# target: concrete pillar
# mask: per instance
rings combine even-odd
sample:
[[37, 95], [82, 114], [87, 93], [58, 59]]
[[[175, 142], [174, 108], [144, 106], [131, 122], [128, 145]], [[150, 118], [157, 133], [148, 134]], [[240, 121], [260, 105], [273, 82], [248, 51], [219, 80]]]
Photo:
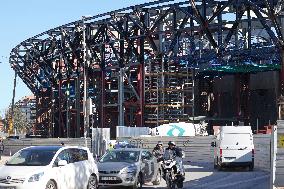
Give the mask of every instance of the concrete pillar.
[[[281, 94], [278, 94], [278, 108], [279, 106], [278, 110], [279, 116], [278, 116], [280, 120], [283, 119], [284, 119], [284, 50], [282, 49], [280, 49], [281, 56], [282, 60], [281, 65], [282, 63], [281, 68], [279, 76], [279, 81], [280, 79], [279, 85], [279, 89], [280, 87], [279, 92]], [[281, 22], [281, 32], [283, 36], [284, 34], [284, 18], [282, 17], [280, 18]]]
[[[278, 120], [277, 123], [277, 139], [273, 141], [276, 148], [277, 146], [276, 152], [273, 153], [276, 155], [275, 161], [276, 161], [275, 169], [275, 173], [274, 174], [274, 169], [270, 170], [272, 171], [272, 178], [271, 182], [273, 183], [274, 178], [273, 177], [275, 174], [275, 179], [274, 183], [271, 187], [274, 185], [276, 187], [284, 187], [284, 120]], [[274, 159], [273, 155], [272, 158], [273, 159]]]

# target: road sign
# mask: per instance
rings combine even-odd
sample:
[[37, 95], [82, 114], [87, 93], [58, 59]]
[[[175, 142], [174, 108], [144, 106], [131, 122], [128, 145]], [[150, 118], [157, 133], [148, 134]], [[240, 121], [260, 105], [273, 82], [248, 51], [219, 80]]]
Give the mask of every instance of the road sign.
[[279, 148], [284, 148], [284, 134], [280, 134], [279, 136], [278, 145]]

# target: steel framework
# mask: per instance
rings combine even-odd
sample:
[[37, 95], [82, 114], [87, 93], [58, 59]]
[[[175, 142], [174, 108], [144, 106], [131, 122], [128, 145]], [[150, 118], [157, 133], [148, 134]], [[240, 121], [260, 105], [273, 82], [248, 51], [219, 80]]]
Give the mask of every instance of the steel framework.
[[[84, 134], [83, 117], [84, 76], [86, 76], [87, 98], [92, 98], [94, 112], [87, 127], [107, 127], [114, 128], [118, 125], [135, 126], [154, 126], [171, 122], [188, 120], [192, 116], [196, 116], [195, 109], [194, 91], [196, 78], [200, 78], [199, 86], [207, 87], [208, 95], [210, 95], [210, 84], [204, 84], [202, 78], [231, 73], [246, 73], [280, 69], [283, 41], [281, 24], [282, 20], [281, 11], [282, 5], [276, 0], [229, 0], [225, 1], [209, 0], [195, 0], [185, 1], [162, 0], [129, 7], [73, 22], [47, 31], [26, 40], [22, 42], [11, 51], [10, 58], [11, 66], [35, 95], [37, 99], [37, 114], [38, 118], [36, 128], [53, 137], [80, 137]], [[208, 103], [200, 104], [200, 108], [208, 109]]]

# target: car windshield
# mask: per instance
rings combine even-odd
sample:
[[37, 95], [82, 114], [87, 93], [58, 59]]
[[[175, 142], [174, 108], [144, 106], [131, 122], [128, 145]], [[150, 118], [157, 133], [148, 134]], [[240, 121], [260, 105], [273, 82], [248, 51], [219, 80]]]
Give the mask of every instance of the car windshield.
[[13, 156], [11, 158], [6, 164], [8, 166], [44, 166], [49, 165], [57, 150], [51, 150], [33, 149], [25, 149], [18, 152]]
[[139, 161], [140, 151], [110, 151], [104, 155], [100, 160], [100, 162], [127, 162], [132, 163], [137, 162]]

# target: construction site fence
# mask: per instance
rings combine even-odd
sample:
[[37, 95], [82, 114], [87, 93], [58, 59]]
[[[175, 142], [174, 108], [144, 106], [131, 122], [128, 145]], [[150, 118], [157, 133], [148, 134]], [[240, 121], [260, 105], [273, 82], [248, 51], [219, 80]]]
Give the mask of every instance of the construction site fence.
[[[180, 147], [184, 150], [185, 154], [185, 161], [194, 162], [208, 162], [213, 164], [214, 158], [214, 149], [211, 145], [211, 143], [214, 139], [214, 136], [204, 136], [182, 137], [162, 137], [158, 136], [154, 137], [153, 136], [149, 137], [141, 137], [121, 138], [117, 140], [123, 141], [127, 141], [131, 144], [135, 145], [141, 148], [152, 150], [156, 145], [159, 141], [163, 142], [165, 148], [167, 145], [168, 141], [175, 141], [176, 145]], [[255, 168], [266, 171], [270, 171], [271, 153], [271, 134], [261, 134], [259, 135], [254, 135], [255, 156], [254, 159]]]
[[7, 139], [3, 141], [4, 147], [3, 155], [7, 156], [11, 156], [12, 155], [21, 149], [26, 147], [33, 146], [47, 146], [62, 145], [63, 142], [65, 146], [86, 146], [90, 149], [92, 149], [91, 138], [43, 138], [25, 138], [23, 139]]
[[[166, 147], [169, 140], [170, 141], [175, 141], [177, 145], [183, 149], [185, 153], [185, 161], [196, 162], [208, 162], [213, 164], [214, 158], [214, 148], [211, 147], [211, 143], [215, 136], [205, 136], [183, 137], [161, 137], [157, 136], [155, 137], [152, 136], [148, 137], [135, 137], [127, 138], [123, 137], [116, 139], [119, 141], [127, 141], [132, 144], [141, 148], [152, 150], [154, 148], [158, 141], [162, 141]], [[61, 145], [62, 141], [66, 146], [87, 146], [93, 153], [101, 156], [106, 151], [107, 147], [107, 142], [109, 137], [107, 134], [107, 130], [105, 130], [100, 141], [96, 136], [93, 141], [93, 144], [91, 138], [59, 138], [37, 139], [28, 139], [8, 140], [4, 140], [4, 148], [3, 155], [8, 156], [12, 155], [19, 150], [25, 147], [32, 146], [37, 146], [44, 145], [48, 146], [57, 145]], [[269, 171], [271, 164], [270, 164], [272, 156], [271, 149], [271, 138], [269, 134], [263, 134], [259, 135], [254, 135], [255, 157], [254, 161], [256, 169], [260, 169], [265, 171]], [[101, 144], [103, 140], [103, 144]]]
[[132, 136], [133, 137], [137, 137], [143, 135], [148, 135], [151, 131], [149, 127], [131, 127], [121, 126], [117, 126], [116, 129], [116, 136], [117, 138], [128, 137]]

